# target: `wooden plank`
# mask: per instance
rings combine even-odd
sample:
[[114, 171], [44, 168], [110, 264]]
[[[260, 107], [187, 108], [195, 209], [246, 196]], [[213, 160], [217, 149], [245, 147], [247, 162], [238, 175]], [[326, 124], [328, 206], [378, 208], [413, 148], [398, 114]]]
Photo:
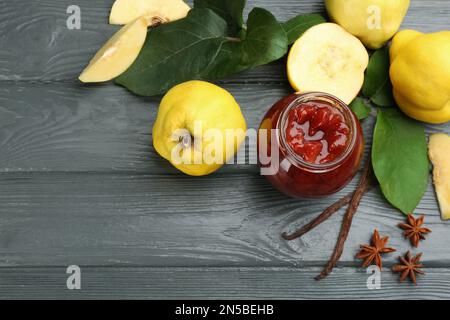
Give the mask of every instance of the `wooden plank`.
[[[432, 185], [416, 212], [424, 213], [433, 232], [421, 246], [428, 275], [421, 280], [421, 286], [398, 285], [396, 277], [389, 272], [383, 272], [383, 290], [370, 292], [365, 285], [367, 276], [354, 259], [359, 244], [368, 241], [374, 227], [391, 237], [391, 244], [402, 253], [411, 248], [396, 225], [404, 217], [388, 205], [376, 189], [365, 198], [352, 228], [340, 266], [328, 280], [318, 283], [312, 280], [332, 252], [342, 213], [301, 239], [291, 242], [280, 239], [280, 233], [304, 224], [341, 195], [354, 187], [355, 182], [339, 195], [316, 201], [302, 201], [286, 198], [273, 189], [258, 173], [256, 166], [228, 166], [212, 178], [192, 178], [181, 175], [157, 155], [151, 146], [151, 128], [160, 98], [139, 98], [114, 85], [82, 86], [75, 79], [93, 54], [118, 27], [107, 25], [107, 16], [113, 0], [77, 1], [82, 11], [82, 30], [66, 29], [66, 8], [73, 3], [67, 0], [18, 0], [0, 2], [0, 214], [0, 298], [305, 298], [381, 298], [449, 298], [448, 268], [450, 261], [446, 236], [449, 222], [441, 222]], [[277, 100], [291, 91], [285, 80], [284, 61], [220, 81], [238, 98], [251, 128], [257, 127], [265, 111]], [[448, 26], [450, 3], [444, 0], [414, 1], [403, 26], [424, 31], [435, 31]], [[323, 1], [277, 0], [255, 0], [248, 3], [268, 8], [282, 21], [297, 14], [323, 11]], [[83, 291], [77, 292], [65, 290], [65, 266], [79, 264], [83, 269]], [[450, 131], [450, 125], [427, 126], [427, 132]], [[364, 125], [368, 141], [373, 122], [367, 120]], [[395, 262], [397, 253], [385, 258], [387, 268]]]
[[[74, 4], [69, 0], [56, 1], [46, 0], [37, 3], [30, 0], [19, 0], [13, 2], [9, 1], [2, 4], [0, 12], [0, 79], [7, 80], [71, 80], [76, 81], [77, 77], [93, 55], [100, 47], [119, 27], [107, 25], [109, 12], [114, 0], [104, 0], [96, 1], [84, 0], [76, 1], [81, 10], [81, 30], [69, 30], [66, 26], [66, 21], [69, 15], [66, 11], [67, 7]], [[290, 8], [294, 6], [296, 10], [307, 12], [316, 11], [319, 6], [317, 1], [311, 3], [298, 1], [287, 4]], [[260, 1], [249, 1], [249, 8], [258, 5], [263, 5], [269, 8], [275, 8], [275, 12], [279, 12], [277, 0], [272, 0], [267, 3]], [[262, 81], [264, 71], [272, 68], [263, 67], [260, 71], [247, 76], [249, 81]], [[269, 76], [269, 80], [277, 80], [281, 78]], [[280, 66], [275, 69], [280, 71]]]
[[[329, 257], [334, 246], [342, 215], [337, 215], [301, 239], [287, 243], [279, 237], [281, 233], [306, 223], [341, 195], [312, 201], [290, 199], [275, 191], [264, 178], [256, 174], [231, 174], [216, 175], [213, 179], [166, 175], [139, 175], [117, 174], [12, 173], [0, 175], [0, 266], [86, 265], [180, 266], [322, 266]], [[411, 249], [409, 243], [402, 239], [401, 231], [396, 225], [404, 219], [402, 214], [391, 208], [377, 190], [373, 190], [364, 200], [354, 223], [341, 261], [346, 265], [358, 266], [354, 258], [360, 244], [368, 242], [374, 228], [392, 238], [390, 244], [401, 252]], [[434, 194], [430, 188], [416, 212], [427, 215], [427, 225], [434, 231], [421, 246], [427, 266], [445, 266], [450, 264], [447, 233], [450, 222], [441, 222]], [[394, 254], [384, 260], [390, 264], [396, 259]], [[354, 188], [353, 184], [340, 195]]]
[[[30, 0], [17, 0], [0, 2], [0, 80], [70, 80], [76, 82], [77, 77], [93, 55], [99, 48], [119, 27], [107, 25], [109, 13], [113, 0], [79, 0], [76, 4], [81, 8], [81, 30], [69, 30], [66, 26], [66, 21], [69, 15], [66, 11], [67, 7], [74, 4], [72, 0], [43, 0], [38, 2]], [[412, 28], [424, 31], [436, 31], [448, 26], [448, 18], [450, 14], [450, 3], [446, 0], [412, 1], [411, 8], [404, 24], [403, 28]], [[322, 0], [307, 1], [293, 0], [284, 0], [282, 6], [279, 0], [250, 0], [247, 12], [253, 6], [259, 6], [269, 9], [279, 20], [284, 21], [297, 14], [303, 13], [324, 12]], [[283, 62], [275, 66], [262, 67], [250, 72], [228, 78], [228, 82], [258, 82], [285, 81], [285, 76]]]
[[419, 286], [415, 287], [409, 283], [398, 284], [398, 276], [385, 269], [381, 277], [381, 290], [371, 290], [367, 289], [367, 275], [365, 271], [353, 268], [338, 268], [328, 279], [318, 282], [312, 279], [321, 269], [315, 268], [145, 268], [81, 267], [81, 290], [66, 290], [66, 269], [62, 267], [54, 268], [0, 268], [0, 299], [184, 299], [324, 299], [328, 300], [357, 299], [450, 299], [450, 281], [448, 276], [450, 269], [425, 269], [426, 275], [419, 278]]
[[[175, 174], [176, 170], [156, 153], [152, 145], [152, 127], [156, 117], [159, 98], [144, 98], [135, 96], [112, 84], [89, 88], [73, 83], [19, 83], [0, 85], [0, 172], [29, 171], [99, 171], [104, 172], [119, 171], [149, 173], [166, 173]], [[235, 96], [241, 107], [250, 128], [257, 128], [266, 111], [278, 100], [289, 93], [290, 89], [283, 84], [247, 85], [230, 84], [223, 86]], [[255, 165], [225, 166], [223, 172], [259, 171]], [[370, 141], [373, 129], [373, 118], [363, 122], [366, 140]], [[427, 132], [450, 131], [449, 123], [438, 126], [428, 126]], [[252, 156], [257, 151], [252, 150]]]
[[[156, 117], [160, 98], [145, 98], [134, 96], [123, 89], [112, 84], [96, 87], [86, 88], [74, 83], [53, 83], [49, 84], [35, 83], [18, 83], [0, 85], [0, 172], [25, 171], [119, 171], [157, 173], [176, 173], [174, 169], [156, 153], [152, 145], [152, 127]], [[250, 128], [257, 128], [264, 114], [274, 102], [290, 92], [285, 85], [273, 85], [259, 86], [226, 85], [240, 103]], [[224, 170], [246, 169], [250, 166], [228, 167]], [[256, 166], [249, 167], [256, 173]]]

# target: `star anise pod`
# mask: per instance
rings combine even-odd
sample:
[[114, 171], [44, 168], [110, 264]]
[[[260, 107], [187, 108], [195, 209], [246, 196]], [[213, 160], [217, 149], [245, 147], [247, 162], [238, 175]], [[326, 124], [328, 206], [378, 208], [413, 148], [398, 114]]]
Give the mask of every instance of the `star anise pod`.
[[424, 275], [425, 273], [419, 269], [425, 267], [420, 262], [421, 256], [422, 258], [422, 253], [417, 254], [413, 258], [409, 250], [404, 257], [399, 257], [401, 264], [395, 265], [393, 267], [393, 271], [401, 273], [400, 278], [400, 282], [403, 282], [408, 276], [412, 282], [417, 285], [416, 277], [417, 278], [416, 274]]
[[421, 227], [424, 221], [424, 217], [423, 215], [417, 219], [414, 218], [412, 214], [407, 216], [407, 223], [401, 223], [398, 225], [401, 229], [405, 230], [403, 234], [405, 238], [409, 238], [411, 243], [414, 247], [418, 247], [420, 240], [425, 240], [425, 234], [431, 233], [431, 230], [427, 228]]
[[395, 249], [386, 247], [389, 237], [380, 238], [378, 231], [375, 228], [371, 243], [371, 245], [365, 244], [360, 246], [361, 250], [356, 256], [357, 259], [364, 259], [362, 267], [367, 267], [372, 264], [376, 264], [382, 270], [382, 263], [381, 254], [389, 253], [397, 251]]

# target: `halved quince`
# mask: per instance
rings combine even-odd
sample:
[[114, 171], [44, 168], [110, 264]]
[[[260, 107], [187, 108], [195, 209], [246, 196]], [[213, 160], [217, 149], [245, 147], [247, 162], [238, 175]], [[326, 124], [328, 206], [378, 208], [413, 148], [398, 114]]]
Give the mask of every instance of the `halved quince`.
[[369, 59], [368, 53], [361, 41], [338, 25], [333, 23], [325, 23], [314, 26], [307, 31], [294, 43], [288, 56], [287, 69], [289, 81], [294, 89], [300, 92], [317, 91], [328, 93], [337, 97], [348, 104], [355, 98], [361, 89], [364, 81], [364, 72], [368, 65]]
[[147, 32], [147, 24], [145, 18], [141, 17], [121, 28], [97, 53], [79, 77], [79, 80], [83, 82], [101, 82], [108, 81], [118, 76], [127, 70], [137, 57], [145, 41]]
[[190, 7], [182, 0], [116, 0], [111, 10], [109, 21], [110, 24], [126, 24], [142, 16], [146, 18], [148, 26], [174, 21], [186, 17], [190, 9]]

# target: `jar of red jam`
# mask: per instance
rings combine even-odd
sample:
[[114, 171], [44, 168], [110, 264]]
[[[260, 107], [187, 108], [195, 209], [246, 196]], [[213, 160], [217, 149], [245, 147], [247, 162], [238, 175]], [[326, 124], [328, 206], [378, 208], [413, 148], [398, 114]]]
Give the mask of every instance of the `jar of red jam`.
[[364, 140], [360, 124], [356, 117], [346, 104], [336, 97], [325, 93], [311, 92], [303, 94], [293, 94], [277, 102], [266, 114], [261, 124], [258, 137], [258, 158], [262, 174], [278, 189], [289, 196], [305, 198], [311, 198], [328, 196], [340, 190], [350, 182], [358, 170], [363, 156]]

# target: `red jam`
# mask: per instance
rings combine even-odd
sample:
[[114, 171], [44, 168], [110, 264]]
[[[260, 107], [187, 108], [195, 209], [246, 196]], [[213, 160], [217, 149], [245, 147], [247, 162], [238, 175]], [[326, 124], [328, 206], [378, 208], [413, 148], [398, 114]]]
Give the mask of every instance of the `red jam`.
[[261, 124], [258, 139], [258, 157], [262, 173], [280, 191], [290, 196], [304, 198], [311, 198], [327, 196], [339, 191], [351, 181], [359, 168], [362, 158], [364, 146], [363, 134], [358, 120], [351, 110], [339, 99], [331, 95], [323, 93], [308, 93], [304, 94], [293, 94], [277, 102], [266, 114]]
[[326, 104], [319, 102], [306, 102], [290, 110], [288, 114], [288, 121], [286, 131], [286, 139], [289, 145], [295, 153], [302, 157], [306, 162], [314, 164], [320, 164], [332, 162], [345, 152], [347, 145], [348, 147], [350, 130], [341, 111]]

